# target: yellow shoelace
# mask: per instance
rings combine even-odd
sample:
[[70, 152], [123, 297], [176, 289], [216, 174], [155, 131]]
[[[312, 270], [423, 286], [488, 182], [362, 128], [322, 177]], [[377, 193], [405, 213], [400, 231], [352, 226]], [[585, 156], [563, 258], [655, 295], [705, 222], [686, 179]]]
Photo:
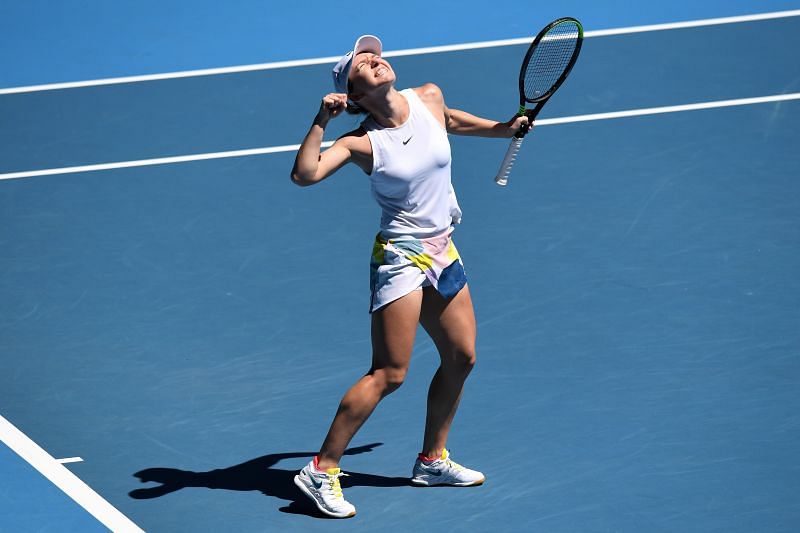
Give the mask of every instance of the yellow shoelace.
[[458, 471], [462, 470], [465, 468], [463, 466], [448, 458], [445, 460], [446, 464], [447, 464]]
[[348, 476], [344, 473], [337, 469], [329, 469], [327, 472], [329, 487], [333, 493], [335, 498], [343, 498], [343, 494], [340, 483], [339, 478], [342, 476]]
[[445, 449], [443, 451], [442, 457], [447, 465], [453, 468], [458, 471], [465, 470], [463, 466], [450, 459], [450, 454], [449, 450]]

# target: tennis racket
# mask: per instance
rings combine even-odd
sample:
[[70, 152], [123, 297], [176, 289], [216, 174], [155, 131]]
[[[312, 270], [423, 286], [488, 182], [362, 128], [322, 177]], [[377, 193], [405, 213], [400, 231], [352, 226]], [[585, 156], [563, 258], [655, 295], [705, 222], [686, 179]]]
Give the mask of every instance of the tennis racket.
[[[532, 42], [524, 58], [519, 75], [519, 105], [518, 116], [528, 115], [530, 125], [547, 101], [563, 83], [577, 60], [583, 40], [583, 29], [581, 23], [573, 18], [568, 17], [555, 20], [542, 29]], [[524, 126], [513, 138], [507, 151], [495, 180], [498, 185], [505, 186], [518, 152], [530, 126]], [[534, 109], [527, 109], [525, 104], [535, 104]]]

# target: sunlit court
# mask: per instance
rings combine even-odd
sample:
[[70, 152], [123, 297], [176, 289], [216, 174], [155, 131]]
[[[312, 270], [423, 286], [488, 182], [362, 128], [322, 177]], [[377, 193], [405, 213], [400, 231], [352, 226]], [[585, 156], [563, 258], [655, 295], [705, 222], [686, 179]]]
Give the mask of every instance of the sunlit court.
[[[331, 24], [303, 19], [324, 6], [273, 8], [253, 2], [218, 8], [204, 2], [163, 8], [163, 27], [152, 21], [159, 8], [147, 2], [136, 17], [125, 3], [61, 21], [28, 5], [3, 7], [0, 109], [0, 531], [301, 531], [792, 532], [800, 529], [800, 396], [800, 4], [780, 1], [673, 5], [633, 13], [621, 2], [572, 1], [514, 15], [468, 0], [450, 26], [435, 23], [455, 7], [414, 1], [403, 14], [381, 3]], [[383, 212], [371, 195], [371, 177], [351, 163], [313, 187], [297, 187], [289, 175], [325, 93], [332, 93], [331, 68], [362, 33], [379, 35], [398, 90], [436, 83], [447, 107], [503, 123], [516, 120], [520, 65], [536, 33], [559, 16], [582, 22], [580, 56], [525, 136], [503, 187], [495, 182], [510, 140], [449, 134], [453, 187], [463, 216], [453, 233], [475, 311], [475, 359], [446, 443], [454, 459], [486, 476], [480, 487], [420, 487], [412, 483], [412, 469], [423, 445], [428, 388], [441, 360], [426, 328], [418, 327], [402, 385], [383, 399], [349, 444], [341, 460], [341, 490], [359, 512], [344, 521], [325, 516], [293, 479], [318, 453], [345, 391], [370, 370], [375, 351], [370, 260]], [[324, 127], [323, 151], [366, 118], [342, 113]], [[31, 44], [50, 32], [52, 49]]]

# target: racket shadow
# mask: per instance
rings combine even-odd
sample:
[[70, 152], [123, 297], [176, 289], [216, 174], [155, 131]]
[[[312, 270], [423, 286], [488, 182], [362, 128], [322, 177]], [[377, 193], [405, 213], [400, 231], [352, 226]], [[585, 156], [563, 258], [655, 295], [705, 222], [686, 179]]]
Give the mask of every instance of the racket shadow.
[[[288, 501], [286, 506], [279, 508], [281, 512], [306, 515], [318, 518], [326, 518], [307, 497], [296, 486], [292, 480], [299, 471], [299, 467], [288, 470], [273, 467], [279, 462], [286, 459], [312, 458], [317, 452], [287, 452], [266, 455], [226, 468], [203, 472], [196, 472], [171, 468], [160, 467], [148, 468], [133, 474], [142, 483], [158, 483], [158, 486], [135, 489], [129, 492], [129, 497], [140, 500], [158, 498], [185, 488], [205, 488], [217, 490], [246, 491], [258, 491], [268, 496]], [[348, 471], [347, 476], [341, 479], [343, 488], [357, 486], [384, 487], [398, 487], [411, 486], [410, 479], [401, 477], [392, 477]], [[369, 452], [383, 443], [374, 443], [348, 449], [344, 455], [355, 455]]]

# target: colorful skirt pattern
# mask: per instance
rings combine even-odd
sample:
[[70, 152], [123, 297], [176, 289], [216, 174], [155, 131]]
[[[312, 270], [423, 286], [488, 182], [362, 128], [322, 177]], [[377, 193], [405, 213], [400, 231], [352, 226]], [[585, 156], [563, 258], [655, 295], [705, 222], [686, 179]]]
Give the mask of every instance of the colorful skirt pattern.
[[432, 286], [444, 297], [449, 299], [454, 296], [466, 285], [467, 281], [462, 261], [451, 238], [452, 228], [443, 234], [427, 239], [402, 238], [385, 239], [380, 233], [376, 236], [370, 265], [371, 269], [370, 281], [372, 295], [370, 313], [395, 300], [421, 287]]

